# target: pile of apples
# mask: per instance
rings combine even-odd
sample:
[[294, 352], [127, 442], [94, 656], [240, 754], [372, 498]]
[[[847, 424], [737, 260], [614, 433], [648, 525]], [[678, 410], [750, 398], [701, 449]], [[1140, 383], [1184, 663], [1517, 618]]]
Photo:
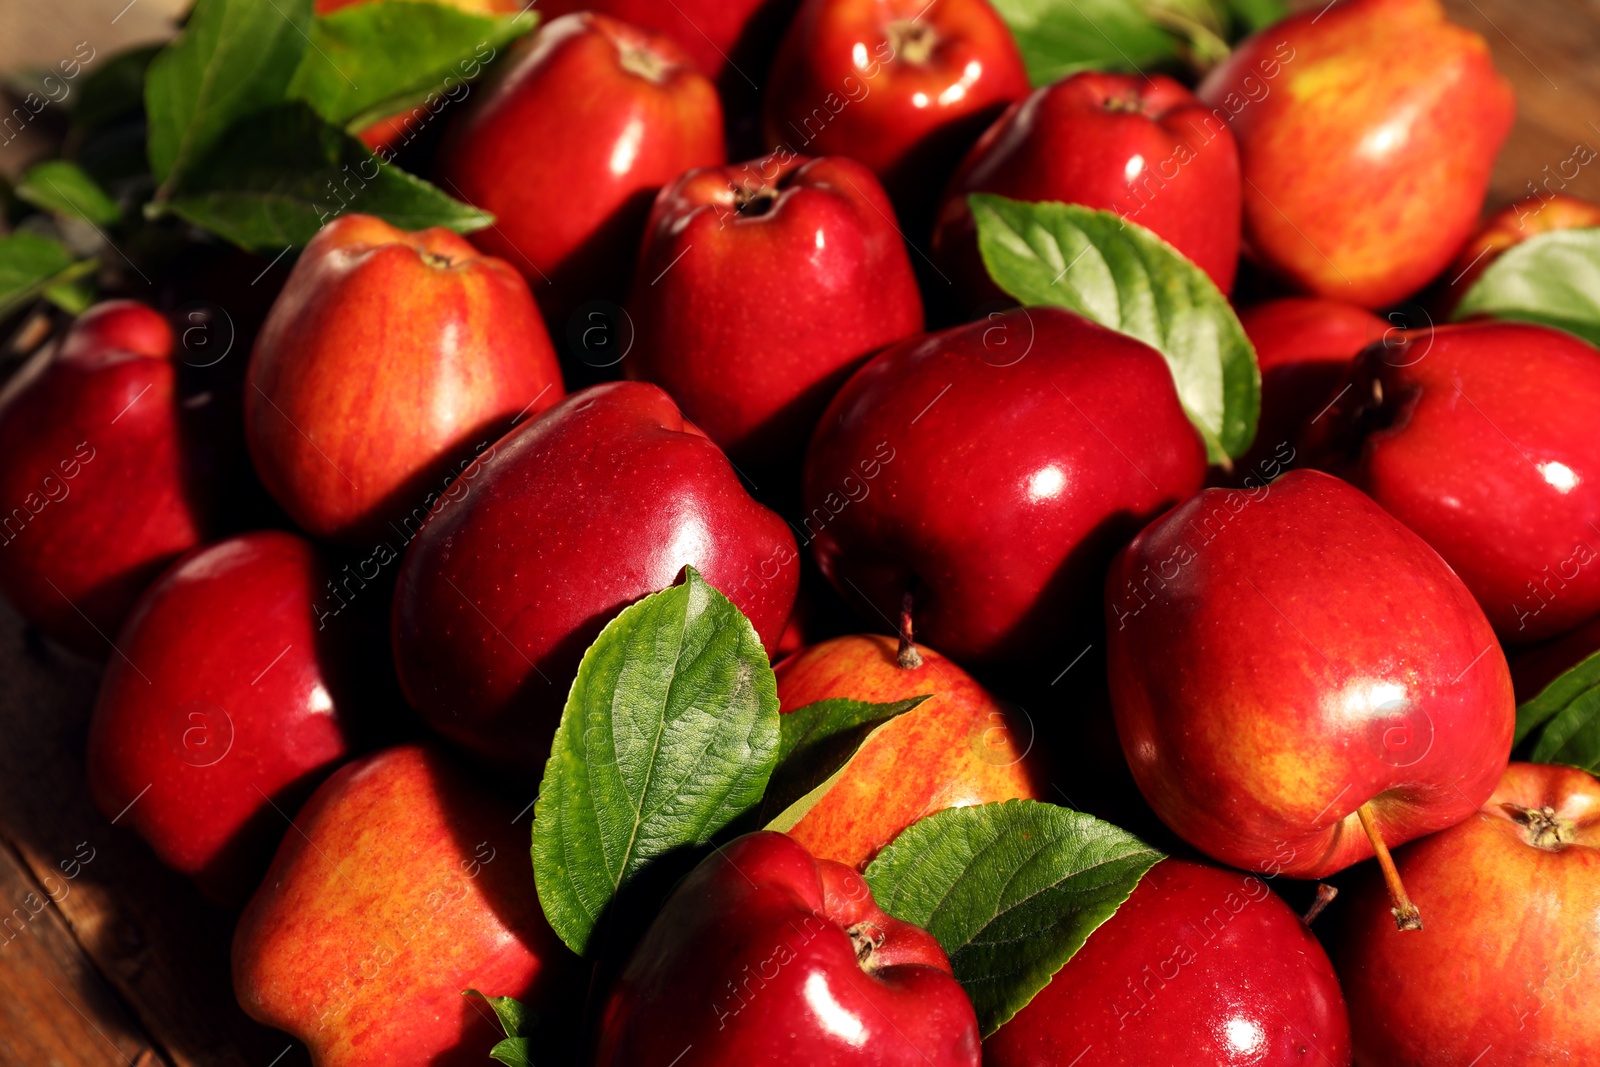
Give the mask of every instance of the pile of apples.
[[[1012, 34], [986, 0], [567, 1], [451, 118], [432, 176], [496, 221], [470, 237], [343, 213], [304, 247], [232, 384], [196, 375], [165, 316], [131, 300], [91, 307], [0, 394], [0, 591], [44, 636], [107, 663], [88, 739], [88, 783], [98, 805], [223, 907], [243, 907], [233, 949], [234, 990], [247, 1013], [304, 1041], [319, 1066], [484, 1063], [497, 1028], [481, 989], [515, 1038], [532, 1011], [535, 1058], [612, 1065], [1478, 1065], [1600, 1064], [1600, 783], [1579, 767], [1511, 762], [1518, 705], [1599, 648], [1600, 352], [1571, 332], [1487, 318], [1440, 326], [1474, 277], [1535, 232], [1600, 225], [1600, 208], [1542, 193], [1479, 226], [1489, 173], [1514, 116], [1513, 97], [1479, 37], [1447, 22], [1435, 0], [1340, 0], [1259, 30], [1192, 89], [1169, 77], [1082, 72], [1033, 91]], [[553, 930], [526, 859], [534, 797], [586, 651], [623, 609], [699, 575], [746, 618], [771, 658], [783, 714], [826, 700], [901, 704], [795, 821], [711, 840], [606, 957], [582, 959]], [[1019, 1009], [987, 1026], [955, 955], [872, 893], [862, 873], [909, 827], [940, 811], [1016, 801], [1066, 803], [1143, 834], [1166, 851]], [[1259, 425], [1249, 449], [1221, 456], [1175, 381], [1168, 352], [1067, 307], [1018, 306], [991, 275], [970, 193], [1083, 206], [1152, 232], [1233, 302], [1259, 368]], [[985, 951], [1022, 954], [1026, 931]]]

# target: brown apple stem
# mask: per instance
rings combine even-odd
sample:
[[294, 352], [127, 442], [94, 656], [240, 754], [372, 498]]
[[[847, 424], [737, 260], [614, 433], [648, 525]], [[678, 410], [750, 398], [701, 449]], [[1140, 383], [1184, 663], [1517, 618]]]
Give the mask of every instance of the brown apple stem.
[[1326, 883], [1318, 883], [1316, 890], [1316, 898], [1302, 917], [1303, 923], [1309, 927], [1338, 895], [1338, 889]]
[[1372, 844], [1392, 902], [1392, 911], [1399, 931], [1420, 930], [1423, 926], [1419, 911], [1408, 897], [1392, 857], [1377, 828], [1369, 803], [1363, 803], [1357, 810], [1362, 826]]
[[922, 666], [923, 658], [916, 648], [914, 643], [912, 613], [913, 603], [913, 595], [908, 589], [903, 595], [899, 623], [899, 644], [897, 654], [897, 665], [903, 669], [915, 669]]

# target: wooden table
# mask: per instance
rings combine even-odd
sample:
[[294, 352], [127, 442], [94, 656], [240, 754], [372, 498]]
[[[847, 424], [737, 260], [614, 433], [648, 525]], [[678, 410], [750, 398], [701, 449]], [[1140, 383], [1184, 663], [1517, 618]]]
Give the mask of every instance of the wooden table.
[[[28, 638], [17, 615], [0, 603], [0, 1067], [199, 1065], [298, 1067], [309, 1061], [299, 1045], [246, 1019], [233, 1002], [226, 960], [232, 917], [205, 904], [184, 879], [163, 868], [135, 836], [100, 815], [87, 798], [83, 760], [86, 726], [99, 677], [99, 667]], [[1519, 121], [1495, 172], [1491, 202], [1496, 206], [1541, 187], [1560, 190], [1562, 165], [1583, 144], [1592, 157], [1600, 143], [1600, 0], [1446, 0], [1453, 18], [1484, 35], [1519, 94]], [[53, 62], [84, 39], [105, 55], [131, 41], [158, 38], [183, 0], [96, 0], [67, 4], [16, 0], [0, 4], [0, 66]], [[1566, 183], [1566, 191], [1600, 201], [1599, 158]], [[0, 172], [15, 174], [39, 148], [19, 142], [0, 151]]]

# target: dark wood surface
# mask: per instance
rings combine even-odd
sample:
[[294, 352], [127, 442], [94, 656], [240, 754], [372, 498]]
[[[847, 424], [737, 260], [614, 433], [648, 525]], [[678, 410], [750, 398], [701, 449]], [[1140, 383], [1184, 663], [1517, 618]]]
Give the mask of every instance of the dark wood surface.
[[[288, 1067], [306, 1064], [305, 1051], [282, 1035], [250, 1023], [233, 1002], [226, 963], [232, 917], [205, 904], [184, 879], [163, 868], [137, 838], [96, 811], [87, 796], [83, 758], [86, 728], [100, 667], [30, 639], [16, 614], [0, 603], [0, 1067], [135, 1065]], [[1540, 187], [1558, 191], [1576, 146], [1600, 147], [1600, 0], [1445, 0], [1454, 19], [1484, 35], [1519, 94], [1519, 120], [1495, 172], [1490, 206], [1498, 206]], [[49, 62], [83, 39], [108, 53], [130, 39], [151, 39], [177, 0], [138, 0], [114, 26], [110, 20], [127, 0], [92, 0], [70, 4], [0, 3], [0, 63]], [[1599, 158], [1566, 183], [1566, 191], [1600, 201]], [[0, 171], [15, 174], [27, 161], [28, 146], [20, 143], [0, 156]]]

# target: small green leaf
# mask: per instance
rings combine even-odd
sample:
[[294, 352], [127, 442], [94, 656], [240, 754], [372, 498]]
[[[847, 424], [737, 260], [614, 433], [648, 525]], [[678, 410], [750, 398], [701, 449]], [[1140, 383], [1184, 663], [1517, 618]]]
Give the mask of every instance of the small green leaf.
[[493, 217], [453, 199], [426, 182], [379, 160], [356, 139], [324, 123], [306, 104], [296, 102], [267, 111], [231, 131], [190, 174], [164, 209], [250, 250], [270, 252], [305, 244], [325, 222], [347, 212], [375, 215], [407, 230], [442, 225], [462, 233], [484, 227]]
[[1237, 36], [1244, 36], [1274, 24], [1286, 17], [1288, 10], [1284, 0], [1220, 0], [1230, 17]]
[[609, 623], [585, 654], [557, 730], [535, 808], [532, 853], [538, 895], [549, 925], [576, 953], [586, 953], [597, 922], [617, 897], [653, 860], [702, 844], [758, 802], [777, 763], [780, 729], [775, 680], [758, 635], [743, 614], [690, 567], [683, 582], [628, 607]]
[[325, 119], [336, 125], [357, 124], [395, 111], [394, 103], [436, 90], [454, 91], [453, 86], [473, 81], [506, 44], [535, 27], [538, 19], [524, 15], [490, 17], [472, 14], [440, 3], [380, 0], [347, 6], [313, 21], [310, 35], [313, 47], [305, 54], [288, 90], [291, 97], [309, 102]]
[[767, 824], [781, 812], [837, 774], [861, 748], [868, 736], [884, 723], [919, 706], [930, 697], [925, 695], [888, 703], [875, 703], [845, 699], [825, 699], [780, 715], [780, 741], [778, 764], [761, 804], [757, 822]]
[[163, 44], [151, 44], [120, 52], [95, 65], [80, 84], [72, 113], [72, 124], [81, 131], [92, 131], [118, 121], [136, 116], [143, 110], [146, 72], [155, 56], [162, 52]]
[[1539, 694], [1517, 708], [1514, 748], [1525, 752], [1531, 762], [1563, 764], [1579, 767], [1593, 773], [1600, 773], [1600, 653], [1595, 653], [1550, 682]]
[[508, 1038], [525, 1038], [531, 1035], [538, 1022], [538, 1016], [516, 999], [510, 996], [490, 997], [475, 989], [468, 989], [463, 992], [464, 996], [481, 998], [494, 1011], [497, 1021]]
[[37, 164], [24, 173], [15, 190], [18, 197], [42, 210], [70, 218], [83, 219], [99, 225], [109, 225], [119, 220], [120, 211], [116, 204], [92, 178], [75, 164], [58, 159]]
[[94, 303], [97, 293], [93, 275], [100, 265], [96, 259], [78, 261], [71, 267], [52, 278], [40, 291], [40, 295], [63, 310], [75, 316], [81, 313]]
[[30, 232], [19, 232], [0, 238], [0, 318], [7, 316], [51, 287], [65, 285], [94, 269], [94, 261], [77, 261], [71, 251], [58, 241]]
[[1245, 453], [1254, 438], [1259, 410], [1260, 376], [1254, 350], [1227, 299], [1204, 272], [1149, 230], [1112, 212], [1056, 202], [1022, 202], [988, 194], [973, 194], [968, 198], [977, 226], [979, 248], [990, 276], [1001, 289], [1024, 305], [1061, 306], [1152, 345], [1165, 357], [1173, 373], [1180, 400], [1205, 441], [1212, 463], [1222, 463]]
[[1451, 316], [1455, 322], [1479, 315], [1546, 325], [1566, 331], [1600, 346], [1600, 228], [1554, 230], [1531, 238], [1512, 247], [1487, 266], [1457, 306]]
[[947, 952], [955, 975], [972, 999], [983, 1035], [987, 1037], [1024, 1007], [1131, 894], [1142, 875], [1164, 856], [1121, 829], [1081, 813], [1039, 801], [1016, 800], [940, 811], [911, 825], [880, 853], [864, 873], [878, 905], [893, 916], [928, 929]]
[[148, 152], [152, 172], [161, 186], [158, 199], [166, 196], [188, 168], [204, 157], [236, 121], [284, 101], [288, 86], [307, 48], [313, 0], [197, 0], [183, 31], [152, 60], [145, 79], [145, 99], [149, 125]]
[[1202, 27], [1213, 37], [1221, 31], [1211, 0], [994, 0], [994, 6], [1013, 32], [1033, 85], [1043, 87], [1082, 70], [1106, 70], [1136, 72], [1177, 61], [1192, 42], [1181, 28]]

